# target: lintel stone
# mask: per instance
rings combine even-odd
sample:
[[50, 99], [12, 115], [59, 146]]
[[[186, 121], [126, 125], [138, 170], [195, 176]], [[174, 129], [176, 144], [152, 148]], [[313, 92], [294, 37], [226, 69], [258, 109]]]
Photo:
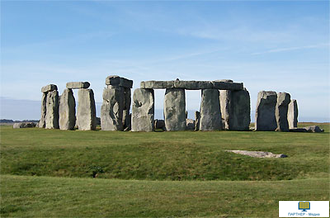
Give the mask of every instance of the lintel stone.
[[47, 85], [41, 88], [41, 92], [46, 93], [46, 92], [55, 91], [56, 90], [57, 92], [57, 86], [54, 84], [50, 84], [48, 85]]
[[171, 89], [175, 88], [191, 90], [209, 89], [230, 90], [243, 90], [243, 83], [238, 83], [219, 81], [186, 81], [176, 80], [174, 81], [142, 81], [140, 85], [141, 88], [152, 89]]
[[71, 89], [86, 89], [90, 87], [90, 83], [88, 82], [69, 82], [66, 84], [66, 88]]
[[117, 87], [119, 87], [132, 88], [133, 84], [133, 80], [131, 80], [121, 77], [114, 75], [110, 75], [112, 76], [108, 76], [105, 81], [105, 84], [109, 86], [109, 85]]

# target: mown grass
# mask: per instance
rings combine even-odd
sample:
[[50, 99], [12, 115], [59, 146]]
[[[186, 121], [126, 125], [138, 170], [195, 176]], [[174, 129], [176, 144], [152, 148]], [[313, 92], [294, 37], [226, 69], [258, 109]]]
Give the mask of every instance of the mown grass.
[[21, 176], [2, 175], [1, 180], [1, 216], [30, 217], [147, 217], [182, 216], [197, 217], [208, 216], [231, 217], [278, 217], [278, 201], [293, 200], [329, 200], [329, 179], [312, 179], [288, 181], [269, 181], [265, 182], [245, 181], [155, 181], [88, 179]]
[[[1, 174], [72, 177], [89, 177], [148, 180], [288, 180], [296, 178], [321, 178], [327, 176], [329, 172], [329, 124], [322, 125], [326, 132], [317, 134], [308, 133], [218, 131], [214, 132], [160, 132], [146, 133], [124, 132], [86, 131], [68, 131], [35, 129], [12, 129], [8, 127], [1, 127]], [[279, 159], [260, 159], [224, 152], [228, 149], [259, 150], [286, 154], [289, 158]]]

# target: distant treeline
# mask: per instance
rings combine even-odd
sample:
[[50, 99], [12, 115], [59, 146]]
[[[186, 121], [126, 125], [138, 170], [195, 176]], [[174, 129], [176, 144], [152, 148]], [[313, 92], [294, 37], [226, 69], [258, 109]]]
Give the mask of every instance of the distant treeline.
[[36, 123], [40, 121], [38, 120], [25, 120], [19, 121], [21, 120], [14, 120], [16, 121], [9, 119], [0, 119], [0, 123], [12, 123], [27, 122], [35, 122]]

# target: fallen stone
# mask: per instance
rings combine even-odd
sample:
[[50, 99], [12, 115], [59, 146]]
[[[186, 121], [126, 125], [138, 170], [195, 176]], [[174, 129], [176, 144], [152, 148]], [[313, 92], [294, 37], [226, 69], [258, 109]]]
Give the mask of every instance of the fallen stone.
[[199, 111], [195, 111], [195, 131], [198, 131], [199, 130], [200, 120], [200, 112]]
[[234, 153], [248, 156], [252, 157], [263, 158], [283, 158], [288, 157], [287, 155], [283, 154], [273, 154], [272, 152], [258, 151], [253, 151], [237, 150], [226, 150], [226, 152], [230, 152]]
[[166, 130], [165, 125], [165, 121], [163, 120], [155, 119], [154, 123], [155, 129], [162, 129], [164, 132]]
[[60, 98], [59, 111], [59, 128], [62, 130], [73, 130], [75, 125], [76, 120], [75, 111], [75, 107], [76, 107], [75, 103], [75, 99], [73, 93], [71, 89], [65, 89]]
[[249, 129], [250, 121], [251, 120], [250, 115], [250, 97], [249, 93], [245, 88], [244, 90], [236, 91], [231, 91], [231, 101], [230, 105], [231, 107], [230, 111], [229, 126], [229, 130], [246, 131], [250, 130]]
[[45, 92], [42, 93], [41, 106], [41, 118], [40, 118], [38, 127], [41, 128], [45, 128], [45, 123], [46, 113], [46, 109], [47, 93]]
[[135, 89], [133, 96], [132, 113], [132, 131], [145, 131], [147, 132], [154, 131], [154, 90], [150, 89], [137, 88], [139, 89]]
[[[105, 84], [111, 86], [115, 87], [119, 87], [132, 88], [133, 84], [133, 80], [130, 80], [126, 78], [120, 77], [116, 75], [110, 75], [112, 76], [108, 76], [105, 81]], [[110, 88], [112, 87], [107, 87]]]
[[164, 100], [164, 107], [165, 127], [167, 131], [184, 131], [186, 127], [186, 118], [185, 111], [186, 113], [185, 96], [185, 90], [183, 89], [166, 89]]
[[92, 89], [79, 89], [78, 94], [77, 118], [76, 122], [79, 130], [95, 130], [96, 128], [96, 112], [95, 105], [94, 94]]
[[215, 89], [203, 89], [202, 92], [201, 102], [200, 109], [200, 122], [199, 129], [200, 131], [204, 131], [221, 130], [222, 126], [221, 113], [220, 108], [219, 95], [219, 91]]
[[276, 92], [272, 91], [260, 91], [258, 94], [256, 110], [255, 123], [255, 130], [258, 131], [272, 131], [276, 130], [277, 126], [277, 124], [275, 114], [275, 109], [277, 101], [277, 96]]
[[36, 127], [36, 123], [32, 122], [22, 122], [18, 123], [14, 123], [13, 125], [13, 128], [31, 128]]
[[41, 92], [45, 93], [48, 92], [53, 91], [57, 91], [57, 86], [54, 84], [51, 84], [47, 85], [41, 88]]
[[103, 92], [103, 103], [101, 107], [101, 130], [116, 131], [121, 131], [124, 129], [123, 122], [123, 110], [124, 104], [123, 106], [124, 96], [124, 91], [122, 87], [118, 87], [120, 88], [112, 89], [104, 89]]
[[48, 129], [58, 129], [59, 127], [59, 98], [58, 91], [54, 90], [55, 91], [50, 91], [47, 93], [46, 102], [46, 109], [45, 124], [45, 128]]
[[88, 82], [69, 82], [66, 84], [66, 88], [69, 89], [86, 89], [90, 87], [90, 83]]
[[324, 132], [325, 131], [318, 126], [307, 126], [309, 127], [304, 127], [304, 130], [305, 128], [307, 132], [311, 132], [316, 133]]
[[295, 100], [291, 100], [291, 101], [288, 106], [288, 112], [287, 116], [289, 127], [289, 129], [292, 129], [297, 127], [298, 121], [298, 108], [297, 101]]
[[288, 106], [291, 100], [290, 99], [290, 94], [283, 92], [279, 92], [277, 96], [277, 102], [275, 110], [275, 114], [277, 123], [277, 127], [276, 131], [289, 131], [289, 126], [287, 117], [288, 111]]
[[186, 130], [195, 130], [195, 120], [190, 119], [186, 119]]
[[186, 81], [176, 80], [174, 81], [142, 81], [140, 85], [141, 88], [154, 89], [181, 89], [194, 90], [209, 89], [230, 90], [242, 90], [243, 88], [243, 83], [224, 82], [222, 81]]

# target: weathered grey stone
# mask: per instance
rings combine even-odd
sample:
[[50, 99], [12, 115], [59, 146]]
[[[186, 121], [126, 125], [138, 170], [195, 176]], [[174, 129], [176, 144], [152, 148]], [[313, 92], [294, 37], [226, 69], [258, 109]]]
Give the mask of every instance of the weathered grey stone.
[[173, 88], [180, 89], [195, 90], [206, 89], [210, 89], [231, 90], [242, 90], [243, 88], [243, 83], [224, 82], [222, 81], [186, 81], [176, 80], [174, 81], [142, 81], [140, 85], [142, 87], [140, 88], [157, 89], [175, 89]]
[[13, 125], [13, 128], [31, 128], [36, 127], [36, 123], [32, 122], [22, 122], [18, 123], [14, 123]]
[[166, 130], [165, 125], [165, 121], [163, 120], [155, 119], [154, 123], [155, 129], [162, 129], [164, 132]]
[[69, 89], [86, 89], [90, 87], [90, 83], [88, 82], [69, 82], [66, 84], [66, 88]]
[[78, 94], [77, 118], [76, 122], [79, 130], [95, 130], [96, 128], [96, 112], [95, 105], [94, 94], [92, 89], [79, 89]]
[[119, 87], [132, 88], [133, 84], [133, 81], [126, 78], [120, 77], [116, 75], [111, 75], [106, 78], [105, 83], [106, 85], [110, 85], [114, 87]]
[[205, 89], [201, 91], [203, 92], [202, 93], [200, 111], [200, 121], [199, 130], [204, 131], [217, 130], [221, 130], [222, 126], [221, 115], [219, 97], [219, 91], [215, 89]]
[[231, 110], [231, 91], [227, 90], [220, 90], [220, 103], [221, 111], [222, 121], [224, 125], [224, 129], [229, 130], [229, 122]]
[[144, 131], [148, 132], [154, 130], [154, 90], [150, 89], [137, 88], [139, 89], [135, 89], [133, 96], [132, 113], [132, 131]]
[[231, 94], [231, 100], [230, 107], [231, 107], [230, 111], [229, 128], [231, 130], [243, 131], [244, 130], [249, 130], [250, 120], [251, 120], [250, 115], [250, 97], [249, 93], [245, 88], [244, 90], [236, 91], [232, 91]]
[[255, 130], [258, 131], [272, 131], [276, 130], [277, 126], [277, 124], [275, 114], [275, 109], [277, 101], [277, 96], [276, 92], [272, 91], [260, 91], [258, 94], [256, 109], [255, 124]]
[[122, 120], [123, 122], [124, 93], [124, 89], [121, 87], [118, 88], [114, 89], [104, 89], [103, 92], [103, 103], [101, 107], [101, 129], [103, 130], [118, 131], [116, 130], [122, 131], [124, 128]]
[[252, 157], [263, 158], [283, 158], [288, 157], [287, 155], [283, 154], [273, 154], [272, 152], [258, 151], [254, 151], [238, 150], [226, 150], [226, 152], [230, 152], [234, 153], [248, 156]]
[[198, 131], [199, 130], [200, 120], [200, 112], [199, 111], [195, 111], [195, 131]]
[[55, 91], [50, 91], [47, 93], [46, 102], [46, 109], [45, 124], [45, 128], [48, 129], [58, 129], [59, 127], [59, 98], [58, 91], [54, 90]]
[[290, 102], [290, 95], [287, 93], [283, 92], [279, 92], [277, 96], [277, 102], [275, 110], [276, 119], [277, 123], [277, 127], [276, 131], [289, 131], [289, 126], [287, 117], [288, 111], [288, 105]]
[[186, 119], [186, 130], [195, 130], [195, 120], [190, 119]]
[[46, 107], [47, 103], [46, 105], [47, 97], [47, 92], [43, 92], [42, 94], [41, 105], [41, 118], [40, 118], [38, 127], [41, 128], [45, 128], [45, 124], [46, 112]]
[[288, 106], [288, 119], [289, 129], [292, 129], [297, 127], [298, 119], [298, 108], [297, 101], [295, 100], [291, 100], [291, 101]]
[[126, 129], [127, 127], [132, 128], [130, 127], [131, 125], [130, 111], [131, 101], [131, 89], [129, 88], [124, 88], [123, 108], [123, 119], [122, 117], [123, 128]]
[[166, 89], [164, 101], [164, 108], [165, 126], [167, 131], [181, 131], [185, 130], [186, 126], [186, 118], [185, 111], [186, 113], [185, 98], [185, 90], [183, 89]]
[[55, 91], [57, 90], [57, 86], [54, 84], [51, 84], [47, 85], [41, 88], [41, 92], [46, 93], [46, 92]]
[[76, 120], [75, 111], [75, 99], [73, 93], [71, 89], [65, 89], [60, 98], [59, 111], [59, 128], [62, 130], [70, 130], [74, 129], [75, 124]]
[[304, 127], [304, 130], [305, 128], [307, 132], [311, 132], [316, 133], [324, 132], [325, 131], [318, 126], [310, 126], [308, 127]]

